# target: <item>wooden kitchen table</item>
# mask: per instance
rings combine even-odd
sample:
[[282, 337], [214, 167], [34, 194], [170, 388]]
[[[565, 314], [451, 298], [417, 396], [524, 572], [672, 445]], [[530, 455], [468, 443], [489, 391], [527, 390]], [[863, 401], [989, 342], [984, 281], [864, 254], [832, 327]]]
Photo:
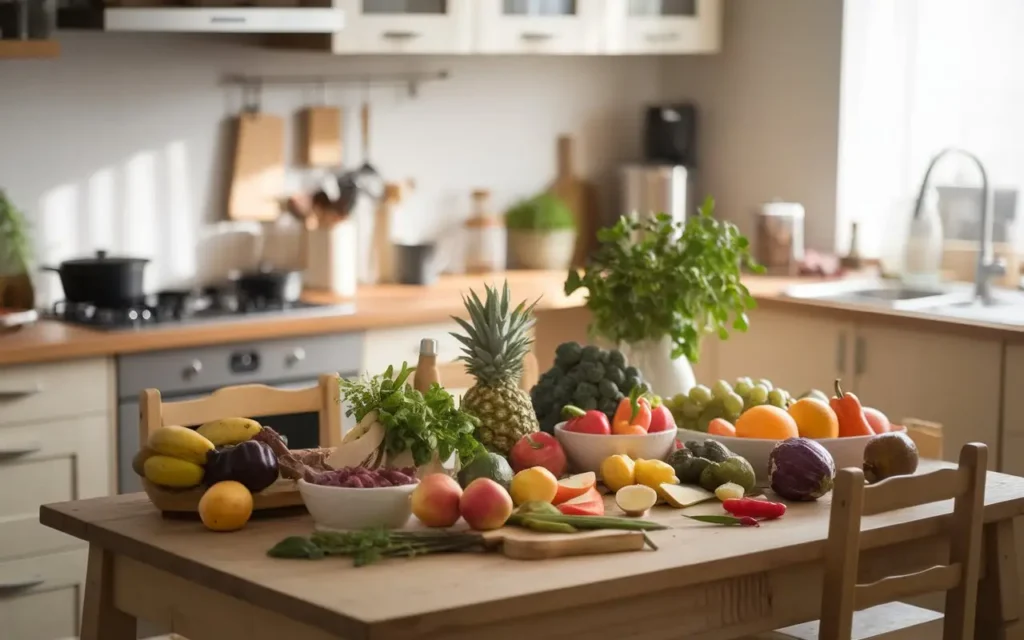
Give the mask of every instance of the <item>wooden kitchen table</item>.
[[[192, 640], [325, 640], [330, 638], [499, 640], [526, 637], [536, 640], [560, 638], [730, 639], [817, 618], [829, 501], [792, 505], [784, 517], [756, 528], [720, 527], [683, 519], [676, 510], [658, 510], [650, 517], [672, 523], [673, 529], [650, 534], [660, 550], [537, 561], [516, 561], [497, 554], [469, 553], [394, 560], [356, 569], [346, 557], [316, 561], [267, 558], [266, 550], [287, 535], [308, 535], [313, 524], [307, 515], [252, 520], [242, 532], [221, 534], [205, 531], [199, 522], [163, 519], [142, 493], [43, 506], [40, 519], [44, 524], [87, 541], [90, 545], [82, 639], [134, 640], [136, 618], [151, 620]], [[979, 596], [977, 640], [1022, 638], [1021, 607], [1012, 519], [1024, 513], [1024, 478], [990, 472], [986, 486], [983, 576]], [[952, 504], [948, 501], [864, 518], [862, 579], [944, 563], [946, 545], [939, 534], [948, 527]], [[687, 513], [715, 513], [721, 507], [711, 504], [691, 508]], [[926, 470], [944, 463], [924, 463]]]

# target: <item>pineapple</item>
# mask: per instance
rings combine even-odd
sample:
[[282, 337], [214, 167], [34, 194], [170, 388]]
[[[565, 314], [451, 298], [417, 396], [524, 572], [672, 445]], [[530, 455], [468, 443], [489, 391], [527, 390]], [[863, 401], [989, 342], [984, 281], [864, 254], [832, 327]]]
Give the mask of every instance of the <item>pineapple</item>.
[[481, 301], [477, 294], [471, 290], [469, 299], [463, 299], [471, 321], [454, 318], [465, 331], [465, 335], [452, 334], [463, 346], [463, 355], [458, 359], [465, 362], [467, 370], [478, 382], [463, 395], [461, 408], [480, 420], [475, 436], [488, 450], [507, 455], [515, 443], [527, 434], [538, 431], [539, 426], [529, 394], [518, 387], [523, 373], [523, 360], [533, 341], [529, 333], [533, 323], [532, 312], [536, 302], [527, 307], [525, 301], [510, 311], [508, 283], [506, 281], [500, 296], [495, 288], [486, 285], [485, 301]]

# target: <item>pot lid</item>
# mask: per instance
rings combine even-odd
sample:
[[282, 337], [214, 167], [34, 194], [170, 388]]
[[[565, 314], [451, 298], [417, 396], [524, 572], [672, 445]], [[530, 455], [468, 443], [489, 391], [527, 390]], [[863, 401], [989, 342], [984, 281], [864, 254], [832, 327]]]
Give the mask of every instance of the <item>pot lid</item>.
[[61, 262], [61, 266], [113, 265], [120, 264], [124, 265], [135, 264], [147, 264], [151, 260], [144, 258], [122, 257], [114, 257], [108, 256], [106, 251], [101, 250], [96, 252], [95, 257], [74, 259]]

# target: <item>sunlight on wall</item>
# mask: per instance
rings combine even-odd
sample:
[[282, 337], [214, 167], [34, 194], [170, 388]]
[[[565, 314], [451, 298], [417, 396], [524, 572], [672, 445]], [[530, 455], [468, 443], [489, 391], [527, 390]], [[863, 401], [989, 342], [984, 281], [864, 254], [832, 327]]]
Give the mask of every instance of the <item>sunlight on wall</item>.
[[[45, 266], [57, 266], [61, 261], [77, 256], [79, 251], [80, 225], [79, 204], [79, 187], [75, 184], [66, 184], [54, 188], [46, 192], [40, 200], [36, 227], [39, 264]], [[38, 279], [38, 286], [41, 300], [52, 303], [62, 296], [58, 277], [54, 274], [45, 274]]]
[[111, 167], [105, 167], [92, 174], [86, 181], [86, 216], [88, 232], [83, 249], [87, 251], [98, 250], [112, 251], [118, 244], [116, 234], [117, 226], [115, 222], [117, 205], [116, 200], [116, 184], [115, 169]]
[[165, 216], [168, 226], [166, 237], [163, 241], [159, 267], [162, 275], [161, 280], [178, 281], [188, 280], [195, 274], [196, 264], [196, 217], [190, 209], [193, 197], [188, 170], [188, 147], [182, 139], [166, 145], [164, 152], [166, 171], [165, 178], [167, 189]]

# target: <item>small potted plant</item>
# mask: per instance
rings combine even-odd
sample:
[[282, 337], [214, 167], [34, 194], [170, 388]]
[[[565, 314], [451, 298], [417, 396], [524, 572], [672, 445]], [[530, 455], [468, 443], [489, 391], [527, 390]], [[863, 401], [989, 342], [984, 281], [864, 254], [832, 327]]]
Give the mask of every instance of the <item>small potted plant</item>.
[[508, 232], [508, 244], [509, 252], [516, 268], [546, 270], [567, 269], [573, 260], [577, 233], [575, 217], [566, 204], [554, 194], [544, 193], [514, 205], [506, 214], [505, 219]]
[[29, 309], [34, 308], [34, 294], [31, 280], [28, 273], [31, 252], [27, 221], [24, 216], [9, 199], [4, 191], [0, 188], [0, 308]]
[[586, 305], [592, 313], [591, 334], [614, 343], [643, 374], [655, 393], [666, 395], [688, 392], [695, 382], [691, 364], [699, 359], [701, 338], [710, 331], [725, 339], [731, 329], [746, 331], [748, 324], [746, 313], [756, 303], [740, 279], [743, 267], [759, 273], [764, 270], [751, 259], [747, 240], [733, 224], [713, 218], [714, 201], [708, 197], [696, 215], [681, 223], [664, 214], [648, 218], [622, 217], [613, 226], [598, 231], [599, 246], [583, 273], [571, 269], [565, 284], [566, 295], [585, 288], [587, 292]]

